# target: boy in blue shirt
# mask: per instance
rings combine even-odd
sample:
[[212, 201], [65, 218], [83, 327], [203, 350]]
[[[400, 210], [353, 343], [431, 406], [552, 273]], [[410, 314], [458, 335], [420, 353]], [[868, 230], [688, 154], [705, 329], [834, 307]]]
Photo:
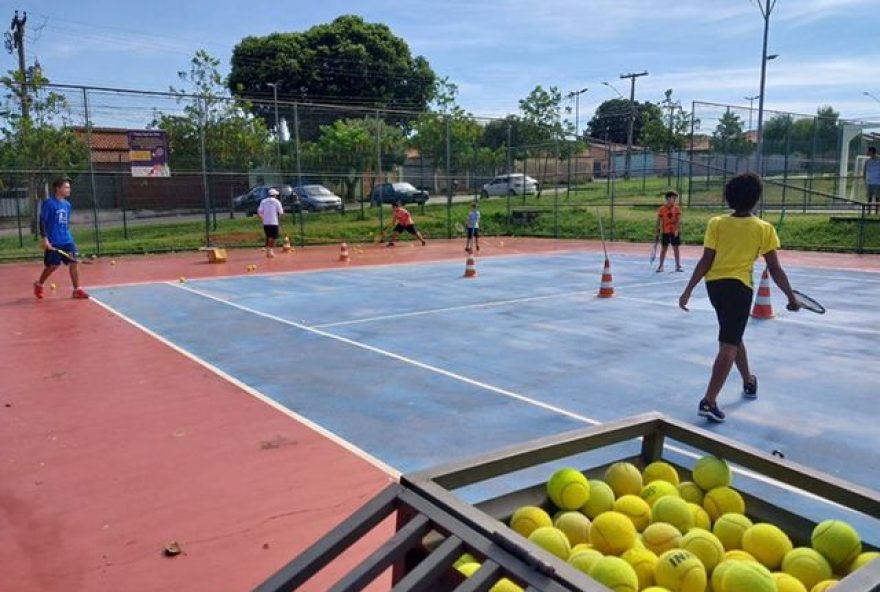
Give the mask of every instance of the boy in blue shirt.
[[33, 288], [35, 297], [39, 299], [43, 299], [44, 289], [43, 284], [49, 277], [62, 263], [68, 267], [73, 289], [72, 298], [77, 299], [88, 299], [89, 295], [79, 286], [78, 264], [75, 258], [77, 248], [69, 229], [71, 206], [68, 200], [71, 189], [70, 183], [67, 179], [59, 178], [52, 183], [53, 194], [44, 201], [41, 207], [39, 223], [40, 231], [44, 253], [44, 269], [39, 278], [34, 284]]
[[474, 202], [468, 215], [467, 228], [467, 239], [465, 251], [471, 254], [472, 250], [472, 241], [477, 251], [480, 251], [479, 242], [479, 233], [480, 213], [478, 209], [478, 204]]

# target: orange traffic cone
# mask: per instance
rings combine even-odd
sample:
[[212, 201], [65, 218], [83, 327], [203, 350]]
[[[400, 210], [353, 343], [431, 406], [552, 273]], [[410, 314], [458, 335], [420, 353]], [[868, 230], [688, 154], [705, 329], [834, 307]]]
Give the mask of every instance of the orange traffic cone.
[[774, 317], [771, 300], [768, 270], [765, 268], [760, 280], [759, 287], [751, 315], [754, 319], [769, 319]]
[[475, 259], [473, 255], [469, 254], [466, 261], [466, 266], [463, 278], [473, 278], [477, 276], [477, 273], [475, 265]]
[[346, 242], [341, 242], [341, 248], [339, 258], [339, 262], [349, 262], [350, 258], [349, 252], [348, 250], [348, 246]]
[[613, 282], [610, 267], [610, 261], [607, 257], [604, 262], [604, 267], [600, 287], [598, 294], [598, 298], [609, 298], [614, 296]]
[[294, 249], [293, 248], [290, 241], [289, 236], [285, 236], [283, 241], [282, 248], [283, 252], [290, 252]]

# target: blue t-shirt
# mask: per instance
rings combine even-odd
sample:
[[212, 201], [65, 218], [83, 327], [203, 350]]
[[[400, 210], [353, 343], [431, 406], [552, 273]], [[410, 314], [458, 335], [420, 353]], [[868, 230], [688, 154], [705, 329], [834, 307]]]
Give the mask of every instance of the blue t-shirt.
[[73, 244], [73, 239], [69, 229], [69, 223], [71, 211], [71, 204], [66, 200], [61, 200], [51, 196], [44, 201], [41, 208], [40, 217], [42, 226], [50, 243], [54, 245], [66, 245]]
[[480, 212], [476, 210], [471, 210], [468, 215], [468, 228], [479, 228]]
[[875, 157], [867, 160], [865, 165], [866, 179], [866, 183], [869, 185], [880, 185], [880, 158]]

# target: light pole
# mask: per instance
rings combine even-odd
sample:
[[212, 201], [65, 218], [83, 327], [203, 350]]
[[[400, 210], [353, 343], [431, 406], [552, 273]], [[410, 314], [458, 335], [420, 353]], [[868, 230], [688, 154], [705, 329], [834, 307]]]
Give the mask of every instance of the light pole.
[[[589, 88], [585, 88], [575, 91], [571, 91], [567, 96], [569, 99], [573, 97], [575, 98], [575, 141], [577, 142], [580, 136], [579, 121], [579, 99], [580, 95], [587, 92]], [[569, 151], [568, 163], [567, 198], [570, 194], [571, 188], [571, 154]], [[577, 177], [578, 160], [576, 155], [575, 160], [575, 177]]]
[[630, 99], [629, 97], [630, 107], [630, 112], [627, 139], [627, 147], [625, 161], [625, 178], [629, 179], [631, 171], [631, 155], [633, 142], [635, 113], [635, 103], [634, 99], [635, 93], [635, 86], [636, 78], [648, 75], [647, 70], [639, 73], [620, 74], [620, 78], [625, 79], [629, 78], [631, 82]]
[[266, 85], [272, 88], [273, 92], [274, 118], [275, 122], [276, 144], [276, 151], [279, 175], [282, 175], [281, 166], [281, 149], [280, 145], [281, 141], [281, 131], [279, 122], [278, 99], [278, 93], [277, 95], [278, 86], [281, 81], [277, 81], [273, 83], [266, 83]]
[[864, 91], [863, 94], [871, 98], [877, 102], [880, 103], [880, 98], [879, 98], [870, 92], [868, 91]]
[[759, 98], [759, 95], [752, 96], [743, 97], [749, 101], [750, 105], [749, 110], [749, 116], [748, 131], [751, 131], [752, 123], [753, 104], [755, 100]]
[[[768, 56], [767, 51], [770, 17], [773, 10], [775, 8], [776, 0], [758, 0], [758, 7], [764, 20], [762, 52], [759, 94], [758, 99], [759, 103], [758, 112], [758, 119], [756, 137], [756, 171], [759, 175], [763, 173], [763, 114], [765, 95], [766, 71], [767, 62], [778, 55]], [[761, 214], [763, 214], [763, 199], [761, 202]]]

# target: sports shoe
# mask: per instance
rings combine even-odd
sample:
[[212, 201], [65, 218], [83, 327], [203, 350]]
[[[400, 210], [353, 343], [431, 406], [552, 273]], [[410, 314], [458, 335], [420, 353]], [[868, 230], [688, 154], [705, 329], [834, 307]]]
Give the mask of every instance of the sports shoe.
[[82, 288], [78, 288], [73, 291], [72, 298], [75, 299], [89, 299], [90, 295]]
[[661, 266], [656, 269], [656, 273], [659, 273], [664, 271], [664, 268]]
[[744, 382], [743, 387], [743, 394], [744, 398], [753, 399], [757, 398], [757, 392], [758, 386], [757, 377], [754, 375], [752, 375], [750, 381]]
[[683, 272], [684, 270], [685, 269], [681, 266], [677, 266], [675, 271], [678, 272]]
[[268, 249], [266, 253], [266, 257], [269, 258], [274, 258], [275, 256], [274, 250], [270, 249]]
[[386, 246], [387, 247], [393, 247], [395, 246], [393, 242], [389, 242]]
[[698, 411], [698, 415], [708, 418], [709, 420], [721, 423], [725, 421], [725, 414], [718, 408], [717, 404], [709, 403], [705, 398], [700, 401]]
[[422, 246], [426, 246], [426, 241], [423, 239], [421, 239], [421, 242]]
[[44, 289], [43, 285], [38, 283], [39, 282], [34, 282], [33, 287], [34, 296], [38, 299], [42, 299], [44, 295]]

